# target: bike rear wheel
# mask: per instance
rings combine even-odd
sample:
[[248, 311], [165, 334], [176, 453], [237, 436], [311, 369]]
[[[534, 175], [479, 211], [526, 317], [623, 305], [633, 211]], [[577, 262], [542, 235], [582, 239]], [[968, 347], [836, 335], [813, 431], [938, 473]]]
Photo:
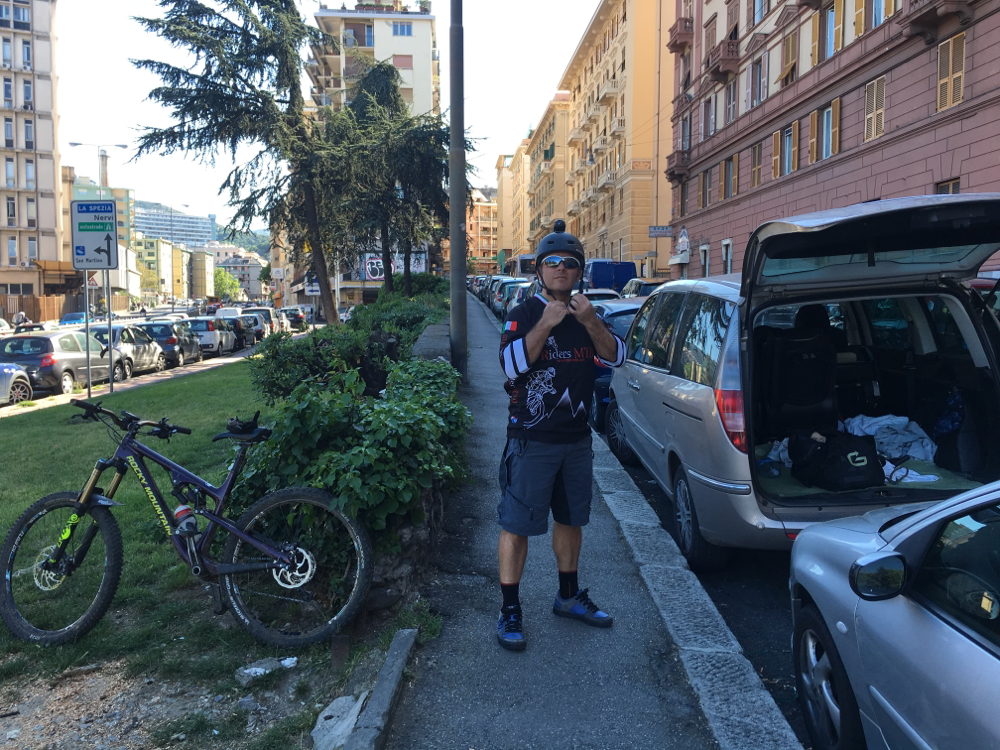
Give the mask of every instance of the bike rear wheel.
[[43, 497], [26, 510], [9, 531], [0, 552], [5, 577], [0, 604], [0, 617], [15, 637], [44, 645], [58, 645], [76, 640], [93, 628], [110, 606], [120, 579], [123, 561], [121, 534], [115, 518], [106, 507], [91, 506], [76, 524], [60, 570], [47, 570], [42, 567], [76, 514], [77, 493], [62, 492]]
[[[236, 524], [240, 530], [274, 546], [293, 545], [296, 568], [287, 571], [268, 570], [222, 575], [223, 588], [233, 614], [242, 627], [261, 642], [281, 647], [302, 647], [327, 639], [353, 620], [361, 609], [372, 580], [373, 558], [370, 539], [364, 527], [334, 507], [334, 498], [326, 492], [312, 488], [287, 488], [267, 495], [242, 514]], [[222, 564], [240, 564], [270, 560], [266, 555], [232, 534], [225, 545]]]

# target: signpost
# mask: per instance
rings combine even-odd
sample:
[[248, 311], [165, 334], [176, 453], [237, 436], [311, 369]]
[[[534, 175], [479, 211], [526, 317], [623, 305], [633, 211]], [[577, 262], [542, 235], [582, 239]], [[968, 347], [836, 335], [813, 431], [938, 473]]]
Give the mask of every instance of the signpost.
[[[110, 305], [110, 269], [118, 269], [118, 252], [116, 222], [116, 201], [102, 199], [95, 201], [72, 201], [70, 211], [71, 232], [73, 249], [73, 266], [75, 270], [92, 271], [105, 270], [105, 305], [108, 323], [109, 391], [113, 393], [114, 369], [114, 353], [112, 323]], [[89, 305], [85, 315], [85, 330], [87, 365], [87, 380], [88, 400], [91, 396], [90, 337], [90, 314]]]
[[672, 230], [671, 226], [651, 226], [649, 228], [649, 238], [668, 238], [673, 236]]
[[[304, 289], [304, 294], [313, 299], [313, 329], [316, 329], [316, 318], [318, 317], [319, 303], [318, 297], [320, 296], [320, 288], [316, 274], [312, 270], [306, 272], [306, 279]], [[339, 310], [335, 310], [333, 314], [339, 314]], [[327, 317], [327, 322], [329, 325], [329, 317]]]

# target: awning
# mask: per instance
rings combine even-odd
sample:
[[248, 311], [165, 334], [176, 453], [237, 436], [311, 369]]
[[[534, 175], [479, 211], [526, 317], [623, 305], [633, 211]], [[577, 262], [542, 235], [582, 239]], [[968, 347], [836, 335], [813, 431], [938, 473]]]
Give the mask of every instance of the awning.
[[667, 265], [684, 264], [689, 264], [690, 260], [690, 252], [685, 252], [672, 255]]
[[69, 275], [74, 275], [81, 272], [73, 268], [72, 262], [65, 261], [43, 260], [36, 259], [31, 261], [33, 265], [37, 267], [46, 273], [61, 273]]

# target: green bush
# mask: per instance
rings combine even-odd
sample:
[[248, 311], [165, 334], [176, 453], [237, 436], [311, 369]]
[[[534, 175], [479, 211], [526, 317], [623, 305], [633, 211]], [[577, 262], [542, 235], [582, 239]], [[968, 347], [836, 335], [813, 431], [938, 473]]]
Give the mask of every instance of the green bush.
[[[448, 296], [450, 289], [450, 283], [448, 279], [428, 273], [422, 272], [411, 274], [411, 290], [414, 297], [428, 294]], [[402, 273], [392, 273], [393, 289], [401, 293], [404, 288], [404, 278]]]
[[366, 525], [381, 550], [395, 546], [395, 525], [405, 522], [422, 523], [421, 494], [437, 483], [447, 482], [462, 471], [462, 444], [471, 416], [457, 398], [459, 375], [447, 362], [408, 361], [391, 366], [384, 398], [363, 397], [364, 383], [356, 369], [327, 374], [320, 388], [313, 379], [299, 384], [279, 406], [271, 440], [255, 447], [233, 496], [237, 512], [270, 491], [293, 485], [306, 485], [324, 489], [336, 497], [337, 506]]

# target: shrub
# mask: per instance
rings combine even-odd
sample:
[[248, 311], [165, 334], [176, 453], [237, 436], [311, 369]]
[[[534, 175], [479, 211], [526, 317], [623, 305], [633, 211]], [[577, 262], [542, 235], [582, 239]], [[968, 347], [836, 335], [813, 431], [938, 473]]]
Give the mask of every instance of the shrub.
[[[448, 279], [428, 273], [422, 272], [411, 274], [411, 290], [414, 297], [428, 294], [448, 296], [450, 289], [450, 283]], [[392, 273], [393, 287], [401, 293], [404, 287], [404, 278], [402, 273]]]

